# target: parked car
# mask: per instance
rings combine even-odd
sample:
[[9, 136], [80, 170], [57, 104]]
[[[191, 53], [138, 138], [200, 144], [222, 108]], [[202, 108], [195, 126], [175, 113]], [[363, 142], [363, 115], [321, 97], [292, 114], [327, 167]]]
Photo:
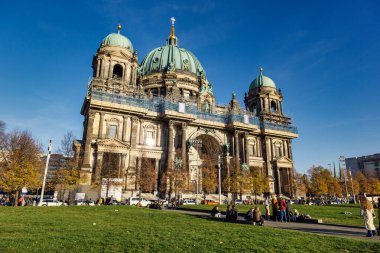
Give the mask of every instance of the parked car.
[[140, 197], [129, 197], [131, 198], [127, 199], [126, 204], [129, 205], [138, 205], [139, 202], [141, 206], [145, 207], [151, 204], [151, 201], [145, 199]]
[[219, 202], [209, 199], [205, 199], [207, 200], [202, 200], [201, 204], [202, 202], [202, 204], [211, 205], [218, 205], [219, 203]]
[[76, 205], [80, 205], [78, 206], [84, 205], [91, 206], [95, 206], [95, 202], [92, 200], [87, 200], [81, 199], [76, 201]]
[[182, 205], [196, 205], [196, 201], [193, 199], [185, 199], [182, 201]]
[[38, 203], [38, 206], [63, 206], [68, 204], [57, 200], [49, 199], [42, 199], [44, 200], [40, 203]]
[[243, 200], [241, 199], [237, 199], [234, 201], [235, 205], [242, 205], [243, 204]]

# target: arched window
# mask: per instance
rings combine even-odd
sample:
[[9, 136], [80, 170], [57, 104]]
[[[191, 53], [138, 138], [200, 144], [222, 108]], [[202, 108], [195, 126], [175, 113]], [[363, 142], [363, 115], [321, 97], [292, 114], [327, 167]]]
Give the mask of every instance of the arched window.
[[119, 64], [115, 64], [117, 65], [114, 65], [113, 69], [113, 73], [112, 77], [115, 79], [121, 79], [123, 75], [123, 67]]
[[271, 112], [276, 112], [277, 110], [276, 102], [275, 101], [271, 101]]

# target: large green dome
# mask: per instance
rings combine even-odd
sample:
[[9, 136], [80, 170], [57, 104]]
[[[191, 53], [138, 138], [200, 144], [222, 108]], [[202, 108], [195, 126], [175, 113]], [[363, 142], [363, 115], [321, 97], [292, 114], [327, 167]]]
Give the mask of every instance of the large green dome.
[[260, 75], [255, 79], [251, 82], [249, 89], [250, 90], [260, 87], [268, 87], [275, 88], [276, 90], [276, 86], [273, 80], [270, 78], [266, 76], [262, 75], [262, 68], [260, 68]]
[[119, 29], [118, 33], [113, 33], [109, 34], [106, 38], [104, 38], [101, 44], [101, 46], [117, 46], [126, 48], [132, 51], [133, 51], [133, 47], [131, 41], [126, 37], [120, 34], [120, 30]]
[[205, 72], [201, 64], [194, 54], [185, 48], [181, 48], [176, 45], [172, 45], [168, 44], [168, 45], [154, 49], [143, 59], [140, 65], [140, 75], [149, 75], [153, 73], [165, 71], [169, 69], [174, 71], [179, 70], [190, 72], [199, 76], [205, 75]]

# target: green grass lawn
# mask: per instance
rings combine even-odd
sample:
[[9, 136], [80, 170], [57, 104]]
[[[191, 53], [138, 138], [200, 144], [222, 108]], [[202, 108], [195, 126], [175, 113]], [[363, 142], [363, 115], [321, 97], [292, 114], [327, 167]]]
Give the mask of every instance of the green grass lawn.
[[142, 252], [300, 252], [378, 252], [380, 244], [374, 241], [347, 239], [272, 228], [229, 223], [167, 211], [153, 210], [124, 206], [82, 207], [71, 206], [73, 207], [0, 207], [0, 214], [1, 227], [0, 232], [0, 252]]
[[[331, 206], [303, 205], [294, 204], [290, 206], [293, 212], [296, 208], [300, 214], [309, 214], [313, 218], [318, 219], [322, 219], [323, 223], [347, 225], [364, 227], [363, 217], [360, 217], [360, 205], [329, 205]], [[213, 206], [207, 205], [200, 205], [194, 206], [189, 205], [181, 207], [185, 208], [207, 210], [211, 210]], [[244, 213], [251, 207], [251, 205], [237, 205], [239, 213]], [[260, 209], [263, 214], [265, 213], [264, 205], [258, 205]], [[226, 205], [222, 205], [220, 209], [222, 211], [226, 211]], [[375, 224], [378, 228], [378, 217], [375, 218]], [[352, 213], [351, 215], [345, 213], [345, 211]], [[377, 210], [375, 210], [377, 216]]]

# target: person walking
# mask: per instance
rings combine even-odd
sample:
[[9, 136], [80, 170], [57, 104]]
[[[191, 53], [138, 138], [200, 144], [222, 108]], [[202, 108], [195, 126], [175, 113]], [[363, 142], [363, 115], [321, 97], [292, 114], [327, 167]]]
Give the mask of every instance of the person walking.
[[285, 200], [282, 198], [280, 198], [280, 221], [283, 222], [287, 222], [286, 217], [286, 210], [287, 206]]
[[278, 202], [276, 197], [275, 195], [272, 199], [272, 207], [273, 219], [274, 221], [278, 221], [277, 215], [278, 209]]
[[265, 219], [268, 220], [270, 219], [270, 209], [269, 204], [269, 200], [268, 196], [265, 200], [264, 204], [265, 206]]
[[364, 221], [365, 223], [365, 227], [367, 231], [367, 237], [371, 237], [375, 235], [376, 235], [376, 229], [374, 225], [374, 217], [375, 215], [372, 203], [364, 197], [363, 201], [362, 202], [361, 215], [363, 215]]

